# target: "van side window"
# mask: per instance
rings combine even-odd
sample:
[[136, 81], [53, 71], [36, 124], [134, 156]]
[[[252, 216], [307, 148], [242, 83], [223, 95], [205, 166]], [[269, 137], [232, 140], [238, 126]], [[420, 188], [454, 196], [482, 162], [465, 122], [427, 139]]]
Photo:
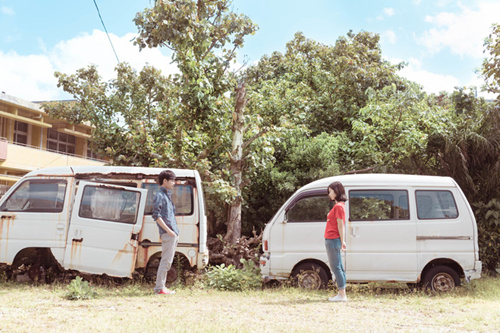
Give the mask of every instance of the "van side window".
[[131, 224], [135, 224], [137, 219], [137, 212], [141, 194], [136, 192], [115, 188], [111, 188], [99, 186], [85, 186], [80, 207], [79, 214], [80, 217], [93, 219], [110, 221]]
[[351, 190], [349, 193], [349, 199], [350, 221], [393, 220], [409, 220], [408, 192], [403, 190]]
[[326, 222], [327, 215], [331, 208], [330, 205], [330, 201], [328, 197], [325, 192], [325, 195], [308, 196], [300, 199], [290, 208], [287, 210], [286, 217], [288, 222]]
[[3, 204], [0, 210], [5, 211], [30, 212], [50, 212], [57, 213], [62, 212], [64, 205], [64, 201], [67, 182], [61, 179], [38, 179], [34, 180], [26, 180], [15, 190]]
[[453, 195], [450, 191], [442, 190], [416, 190], [417, 214], [419, 219], [450, 219], [458, 217], [458, 212]]
[[[194, 214], [194, 202], [193, 187], [190, 185], [176, 184], [172, 192], [172, 198], [175, 206], [176, 212], [176, 216], [186, 216]], [[148, 193], [146, 202], [145, 215], [152, 215], [153, 206], [154, 202], [154, 197], [159, 189], [159, 185], [152, 183], [143, 183], [141, 188], [147, 189]]]

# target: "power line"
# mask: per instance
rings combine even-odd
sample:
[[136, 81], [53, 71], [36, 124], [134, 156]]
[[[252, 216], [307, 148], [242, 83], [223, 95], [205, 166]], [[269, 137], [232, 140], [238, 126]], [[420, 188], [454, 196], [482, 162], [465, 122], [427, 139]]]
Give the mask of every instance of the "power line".
[[96, 2], [96, 0], [93, 0], [94, 3], [98, 13], [100, 19], [106, 33], [109, 41], [110, 43], [116, 58], [118, 63], [120, 62], [119, 60], [116, 52], [112, 42], [110, 38], [107, 30], [104, 23], [99, 10], [98, 6]]

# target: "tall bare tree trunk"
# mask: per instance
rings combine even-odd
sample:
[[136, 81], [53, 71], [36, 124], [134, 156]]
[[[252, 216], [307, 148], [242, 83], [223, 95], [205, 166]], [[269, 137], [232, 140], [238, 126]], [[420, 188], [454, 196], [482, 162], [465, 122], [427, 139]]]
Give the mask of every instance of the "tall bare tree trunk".
[[233, 133], [232, 146], [230, 161], [230, 169], [233, 180], [233, 186], [237, 192], [237, 196], [231, 203], [225, 239], [228, 243], [235, 244], [237, 240], [241, 237], [241, 209], [242, 199], [241, 195], [242, 189], [242, 182], [243, 162], [242, 164], [243, 151], [244, 109], [247, 101], [246, 98], [246, 90], [244, 84], [240, 84], [236, 91], [236, 98], [235, 109], [233, 115], [233, 125], [232, 129]]

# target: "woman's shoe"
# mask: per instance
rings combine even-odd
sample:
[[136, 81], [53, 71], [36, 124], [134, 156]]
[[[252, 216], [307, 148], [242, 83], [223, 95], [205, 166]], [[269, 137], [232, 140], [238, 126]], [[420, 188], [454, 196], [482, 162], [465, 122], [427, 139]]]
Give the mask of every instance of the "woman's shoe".
[[347, 297], [345, 296], [343, 297], [339, 295], [334, 296], [336, 297], [330, 297], [329, 296], [328, 301], [333, 302], [347, 302]]

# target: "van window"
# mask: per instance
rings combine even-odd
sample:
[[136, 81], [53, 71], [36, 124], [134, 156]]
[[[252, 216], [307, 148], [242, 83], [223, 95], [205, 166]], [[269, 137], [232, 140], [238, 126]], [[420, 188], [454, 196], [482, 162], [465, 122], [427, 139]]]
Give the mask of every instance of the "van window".
[[327, 218], [327, 215], [331, 208], [329, 203], [331, 202], [327, 195], [320, 195], [310, 196], [304, 197], [298, 200], [292, 207], [287, 210], [286, 217], [288, 222], [326, 222]]
[[[190, 185], [180, 184], [176, 184], [172, 192], [172, 199], [174, 203], [176, 211], [176, 216], [185, 216], [192, 215], [194, 211], [194, 202], [193, 187]], [[152, 183], [143, 183], [141, 187], [148, 190], [147, 201], [145, 210], [145, 214], [152, 215], [153, 206], [154, 202], [154, 197], [158, 191], [160, 185]]]
[[397, 220], [409, 220], [408, 192], [403, 190], [351, 190], [349, 193], [349, 201], [350, 221]]
[[450, 191], [440, 190], [416, 190], [417, 214], [419, 219], [450, 219], [458, 217], [458, 212], [453, 195]]
[[121, 189], [98, 186], [85, 186], [80, 206], [79, 217], [102, 220], [131, 224], [135, 224], [137, 219], [137, 213], [141, 193]]
[[65, 180], [57, 179], [37, 179], [35, 180], [26, 180], [15, 190], [3, 204], [0, 210], [5, 211], [30, 212], [62, 212], [64, 205], [64, 201], [67, 182]]

